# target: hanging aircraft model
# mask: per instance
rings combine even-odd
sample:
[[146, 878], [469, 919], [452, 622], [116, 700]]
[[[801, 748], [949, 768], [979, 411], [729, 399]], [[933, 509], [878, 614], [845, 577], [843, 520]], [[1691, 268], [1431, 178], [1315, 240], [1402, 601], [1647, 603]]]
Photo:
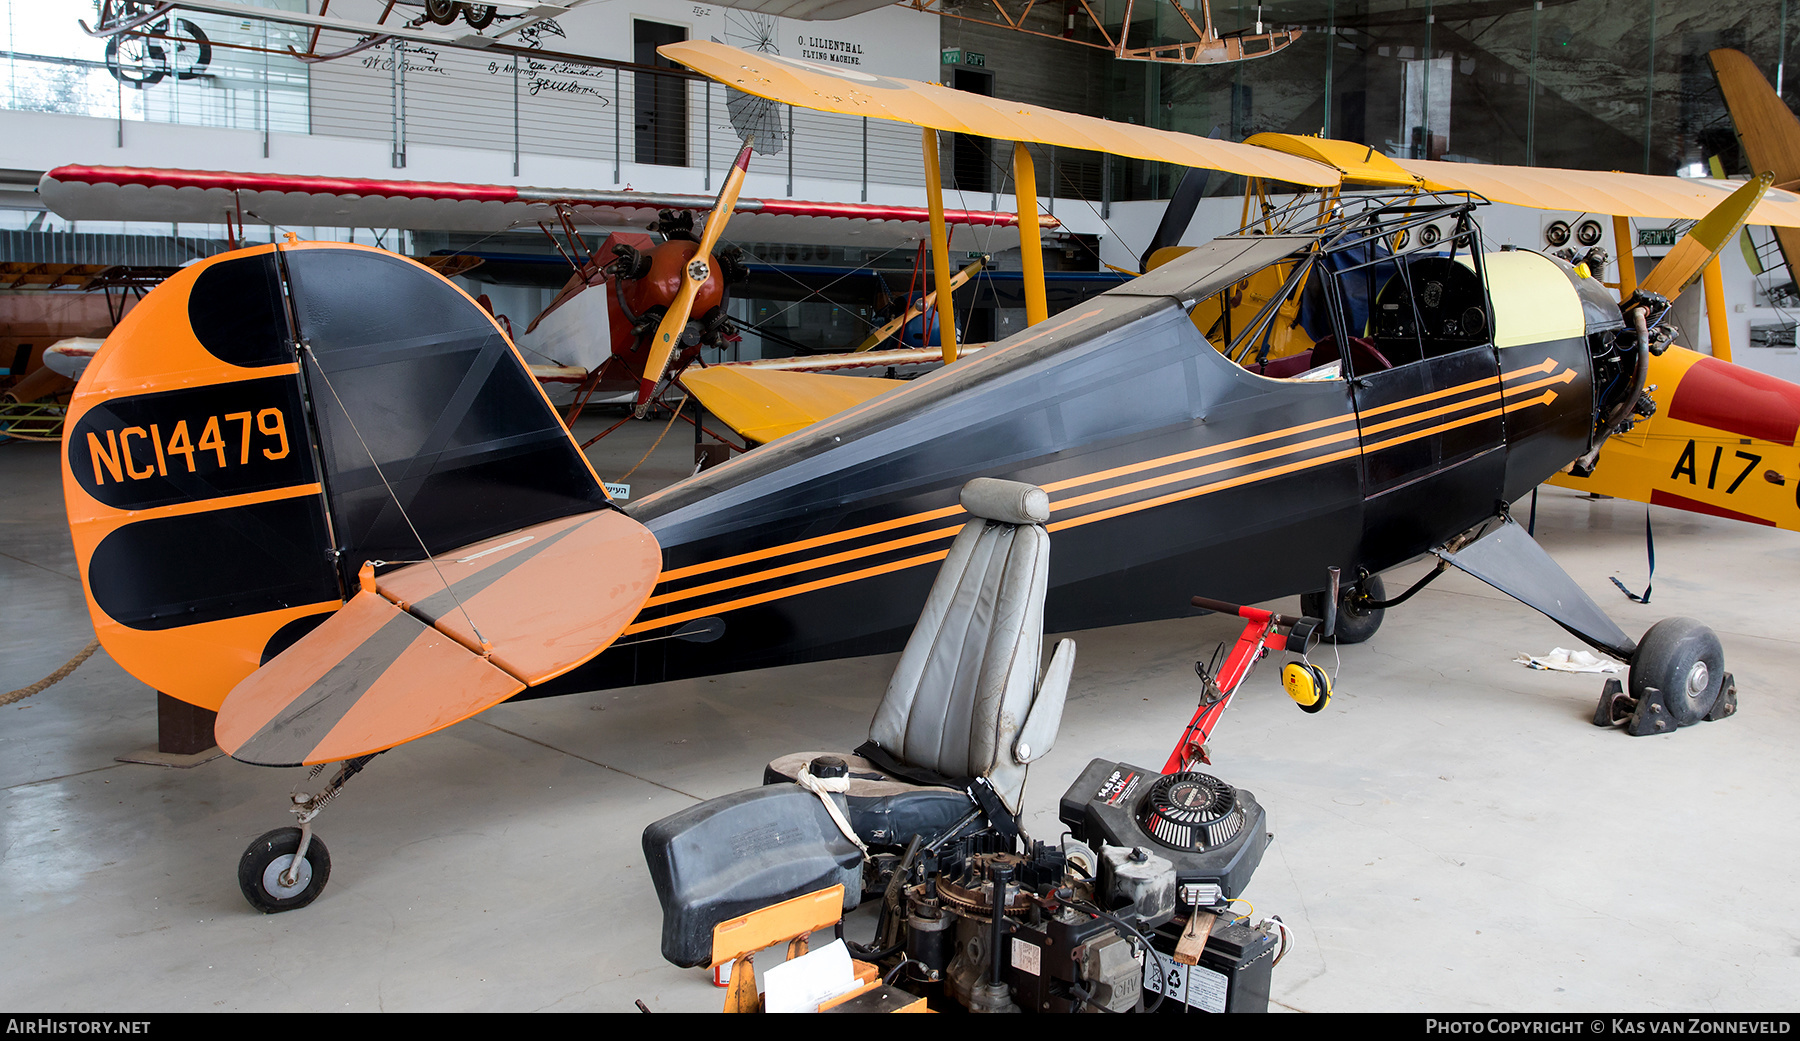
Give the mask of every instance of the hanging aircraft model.
[[[1487, 251], [1471, 192], [1414, 183], [1399, 191], [1331, 192], [1280, 209], [1053, 319], [1035, 295], [1026, 332], [622, 509], [611, 501], [495, 319], [445, 279], [403, 258], [361, 245], [287, 242], [224, 253], [178, 271], [128, 315], [90, 366], [70, 407], [62, 461], [72, 534], [95, 629], [115, 661], [156, 689], [219, 712], [216, 737], [233, 757], [258, 765], [342, 764], [320, 791], [296, 799], [300, 824], [253, 842], [239, 865], [245, 896], [266, 912], [304, 906], [323, 887], [330, 863], [311, 831], [314, 815], [375, 755], [504, 701], [898, 649], [961, 520], [956, 490], [977, 475], [1027, 481], [1047, 490], [1060, 551], [1051, 570], [1047, 630], [1060, 631], [1188, 614], [1193, 594], [1244, 604], [1325, 588], [1332, 567], [1347, 575], [1339, 622], [1365, 638], [1381, 620], [1380, 572], [1427, 551], [1498, 586], [1632, 668], [1630, 691], [1600, 704], [1606, 720], [1651, 733], [1729, 714], [1737, 702], [1716, 635], [1694, 620], [1665, 619], [1634, 643], [1505, 514], [1505, 505], [1617, 436], [1640, 410], [1661, 300], [1642, 294], [1622, 306], [1581, 269], [1526, 250]], [[1114, 124], [872, 77], [828, 77], [833, 102], [989, 137], [1067, 142], [1323, 188], [1354, 181], [1336, 167], [1278, 150]], [[1289, 272], [1264, 307], [1215, 341], [1193, 319], [1203, 302], [1274, 265]], [[762, 93], [776, 77], [829, 74], [771, 57], [688, 43], [680, 59]], [[1657, 187], [1736, 215], [1800, 224], [1798, 205], [1758, 182], [1731, 195], [1699, 185]], [[948, 280], [933, 133], [923, 134], [939, 285]], [[1287, 379], [1268, 372], [1283, 325], [1302, 328], [1310, 345]], [[706, 221], [706, 241], [719, 242], [733, 206], [723, 195]], [[939, 295], [946, 358], [957, 352], [947, 293]], [[1035, 184], [1022, 146], [1014, 151], [1020, 186]], [[678, 297], [660, 325], [684, 330]], [[1035, 220], [1036, 200], [1022, 191], [1018, 211]]]
[[[1133, 3], [1119, 10], [1078, 0], [1047, 19], [1051, 7], [1036, 0], [1014, 0], [1011, 10], [1000, 0], [969, 6], [937, 0], [725, 0], [717, 6], [804, 21], [842, 19], [892, 5], [1106, 51], [1120, 59], [1184, 65], [1223, 64], [1271, 56], [1300, 38], [1304, 30], [1265, 22], [1261, 4], [1256, 5], [1253, 20], [1225, 33], [1216, 27], [1208, 0], [1192, 13], [1182, 3], [1169, 3], [1175, 19], [1151, 18], [1150, 38], [1132, 41]], [[541, 48], [543, 36], [564, 36], [554, 18], [565, 16], [589, 0], [564, 0], [560, 3], [483, 4], [437, 0], [389, 0], [372, 22], [328, 16], [332, 0], [322, 0], [318, 12], [251, 12], [270, 20], [309, 28], [306, 48], [250, 48], [314, 63], [344, 58], [397, 41], [504, 51]], [[144, 41], [139, 49], [160, 63], [169, 25], [158, 20], [176, 10], [236, 17], [246, 15], [245, 4], [204, 0], [100, 0], [97, 24], [80, 27], [92, 37]], [[322, 33], [353, 35], [355, 42], [320, 51]], [[445, 33], [430, 28], [451, 26], [461, 20], [471, 32]], [[1137, 14], [1154, 9], [1162, 0], [1147, 0]], [[1177, 21], [1187, 28], [1186, 35], [1172, 29]]]

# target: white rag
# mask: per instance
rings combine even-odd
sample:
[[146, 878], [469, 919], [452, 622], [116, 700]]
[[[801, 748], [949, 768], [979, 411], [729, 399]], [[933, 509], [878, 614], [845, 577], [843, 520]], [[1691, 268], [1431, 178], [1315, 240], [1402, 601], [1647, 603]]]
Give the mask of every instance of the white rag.
[[796, 777], [796, 784], [819, 797], [832, 820], [843, 834], [860, 849], [865, 860], [870, 858], [869, 850], [856, 833], [842, 811], [831, 797], [831, 793], [846, 793], [849, 786], [849, 776], [834, 778], [818, 778], [810, 773], [809, 764], [803, 764]]
[[1522, 652], [1513, 659], [1529, 668], [1576, 673], [1612, 673], [1623, 671], [1625, 667], [1619, 662], [1601, 658], [1587, 650], [1573, 650], [1557, 647], [1546, 655], [1534, 656]]

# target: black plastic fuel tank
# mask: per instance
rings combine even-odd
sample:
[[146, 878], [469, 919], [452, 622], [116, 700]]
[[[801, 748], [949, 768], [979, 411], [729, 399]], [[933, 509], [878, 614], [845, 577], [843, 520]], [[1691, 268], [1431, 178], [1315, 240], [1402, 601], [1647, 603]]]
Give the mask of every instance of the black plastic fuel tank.
[[839, 884], [845, 886], [845, 910], [853, 909], [860, 900], [862, 853], [838, 830], [817, 795], [792, 784], [777, 784], [714, 798], [647, 826], [642, 845], [663, 914], [662, 954], [670, 963], [685, 967], [709, 965], [713, 930], [717, 924], [780, 901]]

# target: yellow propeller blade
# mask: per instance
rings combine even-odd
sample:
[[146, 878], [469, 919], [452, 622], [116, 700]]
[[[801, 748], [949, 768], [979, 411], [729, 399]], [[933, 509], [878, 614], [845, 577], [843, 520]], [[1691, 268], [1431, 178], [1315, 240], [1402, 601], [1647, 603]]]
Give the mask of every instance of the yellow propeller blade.
[[[912, 320], [933, 307], [938, 293], [934, 289], [896, 318], [892, 319], [874, 331], [855, 348], [854, 352], [866, 352], [871, 350]], [[959, 288], [973, 276], [985, 267], [991, 258], [983, 256], [960, 271], [951, 278], [950, 285], [952, 290]]]
[[712, 272], [712, 253], [736, 204], [745, 177], [752, 148], [746, 143], [726, 178], [713, 208], [707, 218], [701, 236], [699, 249], [684, 267], [682, 285], [654, 334], [640, 384], [635, 412], [641, 418], [647, 411], [651, 397], [661, 380], [688, 324], [695, 298]]
[[1641, 291], [1659, 294], [1671, 300], [1700, 276], [1702, 272], [1742, 229], [1751, 213], [1761, 201], [1773, 182], [1772, 173], [1765, 173], [1747, 182], [1697, 223], [1662, 259], [1640, 284]]

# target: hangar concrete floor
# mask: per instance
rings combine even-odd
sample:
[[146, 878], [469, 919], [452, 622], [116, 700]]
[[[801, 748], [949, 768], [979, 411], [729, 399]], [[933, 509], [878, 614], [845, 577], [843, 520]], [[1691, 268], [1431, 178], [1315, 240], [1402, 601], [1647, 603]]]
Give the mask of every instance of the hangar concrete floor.
[[[1298, 945], [1274, 971], [1274, 1004], [1282, 1010], [1748, 1011], [1792, 1009], [1800, 960], [1800, 897], [1793, 866], [1800, 837], [1800, 710], [1791, 687], [1800, 658], [1790, 594], [1800, 578], [1800, 535], [1656, 509], [1656, 596], [1647, 608], [1624, 600], [1606, 578], [1643, 585], [1643, 506], [1547, 490], [1540, 505], [1539, 539], [1634, 637], [1664, 615], [1696, 616], [1718, 629], [1743, 696], [1737, 717], [1638, 740], [1588, 724], [1602, 679], [1528, 670], [1510, 659], [1572, 641], [1544, 618], [1454, 571], [1395, 612], [1372, 642], [1342, 650], [1338, 698], [1318, 716], [1296, 710], [1265, 663], [1214, 734], [1215, 773], [1263, 801], [1276, 837], [1246, 897], [1294, 926]], [[310, 909], [270, 917], [252, 911], [235, 887], [235, 862], [252, 837], [288, 822], [284, 800], [301, 771], [257, 769], [222, 758], [185, 771], [114, 761], [156, 740], [154, 695], [100, 653], [62, 684], [0, 712], [0, 921], [10, 955], [0, 981], [0, 1005], [15, 1010], [565, 1010], [712, 1011], [723, 999], [699, 971], [673, 969], [658, 956], [660, 916], [638, 844], [644, 825], [701, 800], [758, 783], [761, 764], [780, 752], [859, 743], [895, 656], [816, 664], [498, 707], [376, 760], [317, 823], [334, 861], [330, 886]], [[1193, 661], [1236, 634], [1234, 622], [1213, 615], [1078, 633], [1079, 659], [1060, 738], [1027, 787], [1028, 828], [1053, 838], [1057, 799], [1092, 757], [1159, 766], [1196, 703]], [[61, 505], [54, 445], [0, 444], [0, 691], [24, 686], [57, 667], [91, 638]], [[593, 453], [609, 480], [645, 453], [662, 424], [632, 422]], [[692, 456], [684, 426], [631, 479], [639, 496], [686, 473]], [[1395, 592], [1424, 566], [1414, 563], [1387, 584]]]

